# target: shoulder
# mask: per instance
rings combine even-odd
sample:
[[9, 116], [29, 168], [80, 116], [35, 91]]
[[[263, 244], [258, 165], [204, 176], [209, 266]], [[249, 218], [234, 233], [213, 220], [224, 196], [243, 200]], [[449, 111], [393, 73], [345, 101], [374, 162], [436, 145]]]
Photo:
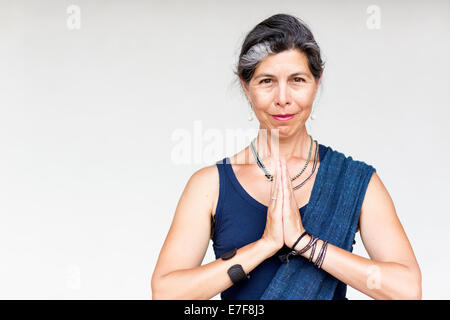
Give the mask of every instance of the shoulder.
[[218, 173], [217, 166], [216, 164], [212, 164], [198, 169], [191, 175], [190, 180], [198, 184], [207, 184], [211, 182], [213, 182], [218, 179]]
[[196, 199], [203, 201], [207, 201], [211, 208], [211, 211], [214, 206], [219, 188], [219, 175], [218, 170], [216, 164], [211, 164], [213, 165], [208, 165], [197, 170], [192, 174], [187, 183], [186, 188], [188, 192], [194, 192], [197, 194]]
[[212, 164], [201, 168], [197, 170], [193, 173], [189, 179], [188, 184], [189, 185], [196, 188], [196, 190], [207, 192], [212, 190], [214, 187], [218, 186], [219, 176], [217, 166], [216, 164]]
[[326, 150], [327, 157], [329, 157], [333, 166], [340, 166], [342, 170], [346, 170], [347, 174], [348, 173], [370, 174], [376, 171], [375, 167], [371, 163], [370, 161], [364, 160], [349, 154], [350, 153], [340, 151], [333, 148], [329, 146], [325, 146]]

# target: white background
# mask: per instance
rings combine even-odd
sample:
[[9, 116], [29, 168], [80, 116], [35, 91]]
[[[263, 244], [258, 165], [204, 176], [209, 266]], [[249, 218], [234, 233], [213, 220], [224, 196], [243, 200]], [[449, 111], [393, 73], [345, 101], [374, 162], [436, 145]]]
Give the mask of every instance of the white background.
[[[151, 299], [150, 279], [182, 190], [193, 172], [245, 147], [249, 141], [236, 145], [234, 150], [219, 150], [215, 159], [176, 165], [171, 156], [175, 143], [171, 135], [182, 128], [193, 134], [195, 121], [200, 121], [203, 130], [245, 130], [256, 127], [256, 121], [247, 122], [248, 108], [232, 73], [244, 37], [257, 23], [276, 13], [289, 13], [302, 18], [311, 28], [326, 61], [321, 97], [316, 110], [317, 120], [309, 124], [309, 132], [321, 143], [374, 166], [394, 201], [397, 212], [414, 250], [422, 271], [424, 299], [449, 299], [450, 265], [446, 247], [449, 239], [449, 115], [449, 56], [450, 6], [448, 1], [238, 1], [0, 1], [0, 299]], [[81, 29], [70, 30], [67, 25], [67, 7], [73, 3], [81, 8]], [[374, 4], [381, 9], [381, 29], [369, 29], [367, 8]], [[372, 299], [348, 286], [348, 299]], [[354, 253], [368, 257], [358, 235]], [[208, 145], [221, 143], [202, 140], [197, 156]], [[214, 258], [211, 244], [203, 263], [211, 262]]]

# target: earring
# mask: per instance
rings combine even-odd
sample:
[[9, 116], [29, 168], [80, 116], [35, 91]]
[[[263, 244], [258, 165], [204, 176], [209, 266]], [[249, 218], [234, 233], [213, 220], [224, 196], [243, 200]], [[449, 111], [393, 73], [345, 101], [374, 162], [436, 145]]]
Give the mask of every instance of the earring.
[[[313, 102], [312, 107], [312, 111], [310, 115], [310, 119], [313, 120], [314, 120], [318, 117], [315, 115], [315, 111], [318, 101], [316, 100], [314, 101]], [[318, 88], [320, 89], [318, 89], [320, 93], [319, 98], [320, 98], [322, 91], [321, 92], [321, 87]]]
[[315, 116], [314, 109], [315, 109], [313, 106], [312, 111], [310, 115], [310, 119], [313, 120], [317, 119], [316, 118], [316, 114]]
[[251, 108], [248, 119], [248, 121], [253, 121], [253, 117], [251, 109], [252, 111], [252, 108]]

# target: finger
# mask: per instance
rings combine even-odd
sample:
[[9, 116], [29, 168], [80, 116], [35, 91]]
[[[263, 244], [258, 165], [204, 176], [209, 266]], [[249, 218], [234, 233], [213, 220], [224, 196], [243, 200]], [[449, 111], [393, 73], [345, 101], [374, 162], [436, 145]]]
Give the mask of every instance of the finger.
[[297, 202], [295, 197], [293, 188], [289, 173], [287, 167], [286, 162], [284, 162], [283, 167], [283, 174], [286, 178], [286, 182], [285, 187], [284, 189], [287, 195], [286, 200], [286, 201], [290, 201], [289, 202], [293, 208], [296, 207], [297, 209]]
[[275, 192], [277, 187], [276, 181], [277, 183], [277, 177], [278, 177], [280, 173], [276, 165], [275, 167], [274, 174], [272, 175], [271, 188], [272, 196]]
[[276, 169], [273, 175], [273, 180], [271, 182], [270, 196], [272, 197], [274, 195], [276, 188], [276, 178], [277, 174]]
[[281, 168], [283, 179], [283, 183], [284, 199], [287, 200], [289, 199], [289, 193], [290, 191], [288, 187], [288, 182], [289, 178], [287, 174], [286, 173], [286, 163], [284, 159], [283, 158], [282, 165], [282, 170]]
[[273, 179], [271, 185], [270, 197], [271, 197], [270, 203], [272, 208], [274, 208], [276, 203], [276, 199], [273, 198], [277, 198], [278, 181], [279, 173], [277, 166], [275, 166], [275, 171], [273, 177]]
[[277, 160], [277, 168], [278, 172], [277, 183], [277, 197], [276, 208], [282, 209], [283, 198], [282, 181], [281, 169], [280, 162], [281, 161]]
[[285, 174], [287, 178], [287, 187], [291, 189], [289, 190], [292, 190], [292, 183], [289, 172], [287, 166], [286, 162], [284, 163], [285, 169]]
[[286, 161], [287, 160], [283, 159], [282, 172], [283, 170], [283, 177], [285, 181], [285, 186], [288, 187], [290, 186], [291, 178], [289, 177], [289, 173], [287, 169], [287, 166]]
[[282, 171], [283, 172], [284, 184], [283, 188], [284, 194], [284, 203], [285, 203], [287, 207], [295, 208], [297, 206], [293, 192], [292, 184], [291, 183], [289, 174], [287, 169], [287, 165], [285, 160], [283, 160]]

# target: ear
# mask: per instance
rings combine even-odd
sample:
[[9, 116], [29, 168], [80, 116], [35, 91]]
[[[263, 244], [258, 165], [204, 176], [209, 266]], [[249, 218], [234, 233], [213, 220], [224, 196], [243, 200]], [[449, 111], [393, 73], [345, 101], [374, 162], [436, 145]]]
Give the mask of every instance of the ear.
[[316, 86], [317, 91], [320, 86], [322, 78], [322, 73], [321, 75], [317, 81]]
[[244, 91], [247, 97], [248, 101], [250, 101], [249, 96], [250, 96], [249, 93], [248, 87], [246, 83], [245, 83], [241, 77], [239, 77], [239, 80]]

